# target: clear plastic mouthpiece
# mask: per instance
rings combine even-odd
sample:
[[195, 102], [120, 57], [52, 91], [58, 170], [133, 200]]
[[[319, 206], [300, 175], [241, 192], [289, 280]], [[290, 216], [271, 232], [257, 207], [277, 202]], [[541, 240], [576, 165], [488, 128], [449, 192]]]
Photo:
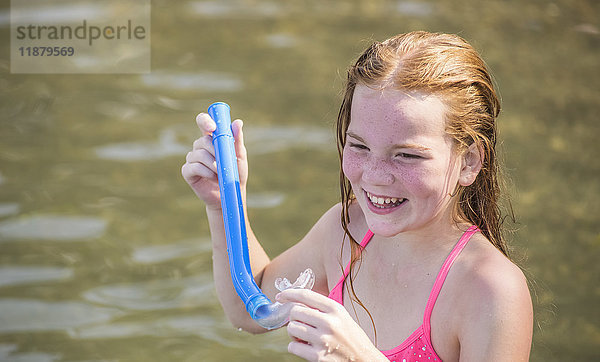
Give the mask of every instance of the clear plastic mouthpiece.
[[[254, 320], [264, 328], [269, 330], [278, 328], [288, 323], [290, 311], [294, 304], [295, 303], [283, 303], [276, 302], [272, 304], [259, 307], [264, 310], [257, 312], [257, 315], [265, 315], [265, 317], [256, 319]], [[315, 278], [313, 271], [309, 268], [302, 272], [293, 284], [286, 278], [277, 278], [275, 282], [275, 287], [280, 291], [293, 288], [294, 289], [310, 289], [314, 286]]]

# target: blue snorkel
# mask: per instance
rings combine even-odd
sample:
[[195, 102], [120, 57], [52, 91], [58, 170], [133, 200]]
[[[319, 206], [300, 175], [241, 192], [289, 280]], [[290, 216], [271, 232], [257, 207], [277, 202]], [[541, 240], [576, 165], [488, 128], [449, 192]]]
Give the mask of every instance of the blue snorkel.
[[[272, 303], [260, 289], [257, 285], [253, 277], [250, 264], [243, 206], [240, 189], [240, 183], [234, 144], [234, 139], [231, 127], [230, 108], [226, 103], [218, 102], [209, 106], [208, 113], [216, 123], [216, 129], [211, 136], [215, 151], [219, 186], [229, 260], [230, 272], [234, 288], [244, 304], [252, 319], [265, 328], [272, 329], [280, 327], [286, 323], [292, 304]], [[278, 279], [275, 286], [280, 290], [291, 287], [312, 288], [314, 281], [314, 276], [308, 268], [292, 286], [287, 279]]]

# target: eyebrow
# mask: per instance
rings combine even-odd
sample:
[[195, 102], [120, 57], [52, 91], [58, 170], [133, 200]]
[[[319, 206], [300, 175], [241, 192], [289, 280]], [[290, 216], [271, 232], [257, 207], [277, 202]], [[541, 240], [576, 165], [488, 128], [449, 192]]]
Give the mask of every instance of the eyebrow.
[[[397, 144], [399, 145], [394, 145], [395, 148], [405, 148], [418, 150], [423, 151], [427, 151], [432, 150], [429, 148], [421, 145], [415, 144]], [[361, 137], [354, 133], [350, 131], [347, 131], [345, 136], [350, 137], [356, 139], [356, 140], [366, 144], [366, 142]]]

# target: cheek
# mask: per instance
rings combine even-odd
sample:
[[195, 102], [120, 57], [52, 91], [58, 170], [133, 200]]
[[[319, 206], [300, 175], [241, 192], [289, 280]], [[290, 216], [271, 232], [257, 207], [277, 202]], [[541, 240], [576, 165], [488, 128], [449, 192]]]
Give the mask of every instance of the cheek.
[[436, 168], [426, 167], [404, 167], [401, 172], [397, 173], [397, 177], [399, 177], [401, 183], [407, 190], [415, 195], [425, 196], [433, 194], [438, 194], [440, 189], [445, 182], [445, 175]]
[[343, 156], [342, 169], [345, 176], [352, 182], [357, 179], [361, 177], [362, 169], [362, 164], [361, 160], [362, 158], [353, 152], [344, 149]]
[[426, 191], [431, 188], [431, 175], [426, 169], [413, 167], [406, 167], [400, 172], [396, 174], [400, 179], [402, 184], [409, 190], [414, 193], [422, 193]]

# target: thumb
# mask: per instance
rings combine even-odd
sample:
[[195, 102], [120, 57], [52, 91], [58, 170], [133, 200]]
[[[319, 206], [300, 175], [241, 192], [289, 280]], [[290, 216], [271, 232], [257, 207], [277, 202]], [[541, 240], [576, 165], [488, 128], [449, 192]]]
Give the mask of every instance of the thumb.
[[243, 122], [241, 119], [237, 119], [232, 122], [232, 130], [235, 142], [235, 151], [238, 159], [243, 160], [247, 160], [247, 152], [244, 143], [243, 132], [242, 127], [243, 129]]

